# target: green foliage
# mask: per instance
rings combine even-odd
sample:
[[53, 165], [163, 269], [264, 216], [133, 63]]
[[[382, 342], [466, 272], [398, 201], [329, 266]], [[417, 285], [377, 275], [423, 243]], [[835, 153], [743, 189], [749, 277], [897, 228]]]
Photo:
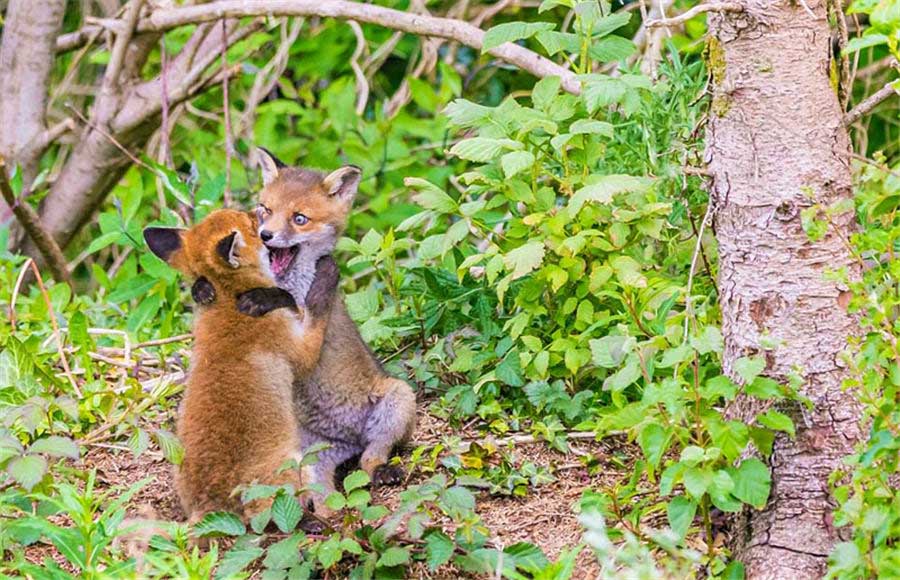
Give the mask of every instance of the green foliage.
[[[900, 498], [895, 480], [900, 469], [897, 451], [900, 447], [900, 408], [897, 403], [897, 390], [899, 384], [897, 338], [900, 333], [895, 314], [899, 298], [897, 292], [899, 271], [893, 256], [900, 238], [900, 222], [897, 215], [900, 186], [897, 174], [880, 165], [859, 167], [857, 210], [864, 227], [848, 241], [863, 268], [862, 280], [851, 284], [850, 310], [860, 315], [863, 333], [854, 340], [846, 358], [851, 371], [846, 386], [861, 402], [868, 433], [867, 440], [857, 453], [846, 460], [850, 477], [841, 478], [835, 473], [835, 495], [840, 505], [834, 516], [835, 527], [848, 527], [853, 532], [850, 541], [839, 543], [829, 558], [829, 578], [883, 578], [900, 573], [896, 543], [900, 537]], [[843, 208], [824, 207], [818, 212], [826, 222]], [[837, 272], [838, 277], [846, 278], [846, 272]]]

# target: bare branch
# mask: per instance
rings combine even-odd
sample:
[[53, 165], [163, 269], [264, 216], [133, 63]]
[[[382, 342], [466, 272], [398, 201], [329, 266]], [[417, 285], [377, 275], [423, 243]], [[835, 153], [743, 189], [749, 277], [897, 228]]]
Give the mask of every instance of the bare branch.
[[844, 116], [844, 125], [848, 126], [855, 122], [868, 113], [885, 100], [893, 95], [898, 94], [898, 90], [895, 87], [895, 82], [890, 82], [875, 93], [863, 101]]
[[673, 18], [665, 18], [646, 22], [645, 26], [649, 28], [661, 26], [671, 27], [680, 25], [700, 14], [708, 12], [742, 12], [744, 7], [740, 4], [735, 2], [712, 2], [698, 5]]
[[[320, 16], [371, 24], [422, 36], [431, 36], [455, 41], [479, 50], [483, 47], [484, 31], [473, 25], [459, 20], [415, 14], [374, 5], [344, 0], [332, 0], [325, 2], [318, 0], [219, 0], [197, 5], [158, 9], [138, 22], [138, 32], [156, 31], [161, 32], [185, 25], [215, 21], [224, 18], [239, 18], [264, 15], [275, 16]], [[486, 51], [492, 55], [538, 77], [559, 76], [566, 91], [575, 94], [580, 93], [580, 84], [572, 71], [521, 46], [510, 42]], [[121, 20], [97, 21], [114, 30], [120, 30], [124, 25]], [[720, 9], [735, 9], [735, 3], [724, 3], [706, 6], [729, 7]], [[71, 43], [70, 39], [62, 39], [57, 43]]]
[[0, 191], [4, 200], [8, 205], [25, 231], [37, 247], [56, 281], [72, 286], [72, 278], [67, 268], [65, 258], [60, 248], [54, 240], [41, 225], [39, 217], [32, 207], [25, 202], [17, 199], [7, 177], [7, 169], [4, 158], [0, 155]]
[[368, 100], [369, 92], [369, 85], [365, 74], [360, 64], [359, 60], [365, 51], [366, 47], [366, 40], [361, 27], [356, 21], [348, 20], [347, 22], [353, 31], [357, 41], [357, 45], [352, 56], [350, 61], [351, 67], [355, 74], [357, 95], [356, 110], [357, 115], [361, 115], [365, 112], [365, 108]]
[[117, 36], [113, 45], [109, 62], [104, 75], [101, 91], [108, 92], [114, 90], [114, 87], [120, 82], [119, 76], [122, 69], [128, 47], [136, 28], [138, 19], [143, 2], [143, 0], [132, 0], [128, 8], [124, 17], [125, 27]]

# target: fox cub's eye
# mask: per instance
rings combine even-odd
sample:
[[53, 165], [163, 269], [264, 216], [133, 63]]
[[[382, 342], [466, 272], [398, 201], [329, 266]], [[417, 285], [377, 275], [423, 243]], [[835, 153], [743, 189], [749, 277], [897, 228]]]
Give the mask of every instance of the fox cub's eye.
[[293, 216], [293, 221], [295, 225], [302, 226], [309, 222], [309, 218], [301, 213], [295, 213]]
[[264, 216], [268, 216], [272, 214], [271, 210], [265, 206], [261, 204], [260, 203], [257, 207], [257, 211], [259, 215]]

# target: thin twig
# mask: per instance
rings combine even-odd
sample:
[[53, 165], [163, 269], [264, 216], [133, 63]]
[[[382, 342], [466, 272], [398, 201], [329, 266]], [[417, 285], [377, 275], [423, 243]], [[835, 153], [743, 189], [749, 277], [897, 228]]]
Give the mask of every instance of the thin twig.
[[365, 51], [366, 47], [366, 40], [360, 24], [353, 20], [348, 20], [347, 23], [353, 31], [356, 38], [357, 44], [353, 54], [350, 59], [350, 63], [356, 79], [356, 89], [357, 93], [356, 110], [357, 115], [362, 115], [365, 111], [370, 89], [366, 76], [360, 64], [359, 60]]
[[708, 12], [742, 12], [744, 7], [740, 4], [735, 2], [712, 2], [698, 5], [673, 18], [665, 18], [646, 22], [645, 26], [649, 28], [661, 26], [677, 26], [683, 24], [689, 20], [700, 14]]
[[702, 250], [702, 240], [704, 231], [712, 213], [714, 203], [708, 202], [706, 211], [697, 234], [697, 239], [692, 257], [689, 273], [685, 299], [684, 341], [688, 341], [689, 331], [689, 324], [694, 315], [691, 294], [698, 256]]
[[[162, 164], [169, 168], [171, 156], [169, 128], [169, 110], [168, 87], [169, 61], [165, 43], [165, 35], [163, 34], [160, 39], [160, 48], [161, 70], [160, 74], [161, 86], [161, 101], [162, 105], [160, 135], [160, 155]], [[157, 187], [160, 187], [159, 178], [157, 178]], [[165, 199], [164, 195], [161, 195], [161, 202]]]
[[221, 22], [222, 47], [221, 45], [223, 105], [225, 149], [225, 185], [223, 193], [223, 203], [225, 207], [231, 206], [231, 165], [233, 153], [229, 91], [229, 79], [227, 57], [227, 53], [229, 45], [228, 40], [228, 32], [225, 18]]
[[844, 122], [845, 126], [849, 126], [858, 120], [888, 98], [898, 93], [894, 81], [887, 83], [887, 84], [844, 115]]
[[31, 268], [34, 274], [41, 294], [42, 294], [50, 319], [52, 331], [56, 341], [57, 349], [64, 372], [78, 398], [82, 399], [82, 394], [73, 376], [64, 351], [64, 346], [51, 301], [45, 287], [39, 270], [33, 260], [29, 259]]
[[156, 170], [148, 165], [133, 154], [112, 135], [88, 119], [78, 110], [69, 104], [65, 106], [71, 111], [86, 125], [99, 133], [108, 140], [134, 163], [156, 174]]
[[4, 200], [35, 245], [46, 263], [54, 279], [58, 282], [73, 286], [71, 275], [67, 267], [65, 256], [53, 237], [45, 230], [36, 211], [27, 202], [18, 200], [8, 180], [5, 159], [0, 155], [0, 191]]
[[21, 286], [28, 271], [30, 266], [31, 258], [27, 258], [22, 267], [16, 280], [10, 300], [10, 303], [8, 309], [8, 318], [10, 323], [10, 327], [14, 329], [17, 323], [15, 312], [16, 301], [20, 291]]

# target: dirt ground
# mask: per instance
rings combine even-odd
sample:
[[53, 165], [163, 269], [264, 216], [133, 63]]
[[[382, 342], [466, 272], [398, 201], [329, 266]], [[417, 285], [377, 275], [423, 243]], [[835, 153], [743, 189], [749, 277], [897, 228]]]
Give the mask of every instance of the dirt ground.
[[[581, 542], [582, 530], [574, 510], [584, 489], [605, 489], [628, 476], [606, 459], [616, 452], [615, 443], [588, 441], [571, 442], [577, 453], [562, 454], [541, 442], [515, 444], [513, 452], [518, 462], [528, 461], [549, 468], [556, 478], [553, 482], [530, 489], [525, 497], [493, 495], [481, 491], [477, 496], [476, 510], [495, 538], [495, 546], [506, 546], [522, 541], [531, 542], [540, 547], [550, 560], [557, 558], [562, 550], [576, 546]], [[152, 481], [138, 492], [129, 504], [129, 517], [182, 521], [184, 517], [174, 490], [172, 467], [153, 448], [136, 458], [127, 448], [111, 445], [90, 448], [82, 460], [84, 469], [97, 469], [97, 486], [101, 488], [118, 487], [123, 489], [147, 477], [153, 477]], [[415, 438], [417, 444], [441, 442], [442, 438], [452, 435], [471, 441], [483, 440], [473, 426], [460, 430], [429, 414], [423, 403], [419, 410], [419, 422]], [[593, 557], [587, 549], [579, 554], [573, 579], [595, 578], [598, 571]], [[410, 571], [410, 578], [462, 578], [466, 576], [448, 565], [432, 574], [424, 565], [418, 565]], [[31, 547], [26, 553], [27, 560], [38, 563], [48, 555], [65, 567], [64, 561], [52, 546], [40, 544]], [[400, 488], [381, 488], [373, 492], [373, 502], [395, 508]], [[590, 471], [578, 457], [592, 456], [602, 468]], [[425, 474], [412, 472], [409, 483], [416, 483], [426, 478]]]

